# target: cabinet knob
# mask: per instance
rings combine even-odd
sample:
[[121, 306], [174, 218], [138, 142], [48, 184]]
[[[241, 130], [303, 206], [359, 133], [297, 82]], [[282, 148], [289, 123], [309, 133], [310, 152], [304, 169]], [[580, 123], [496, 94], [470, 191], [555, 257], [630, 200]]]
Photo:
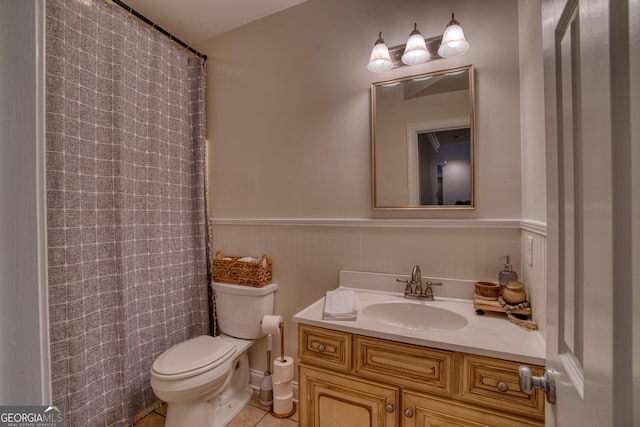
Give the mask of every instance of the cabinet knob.
[[393, 413], [395, 408], [393, 404], [387, 404], [386, 409], [387, 412], [389, 413]]
[[500, 392], [504, 392], [508, 391], [508, 386], [505, 382], [501, 381], [500, 380], [497, 384], [497, 388]]
[[318, 352], [323, 353], [325, 350], [325, 346], [321, 344], [320, 344], [317, 349], [318, 349]]
[[404, 412], [405, 416], [408, 418], [414, 417], [413, 416], [413, 410], [410, 408], [406, 408]]

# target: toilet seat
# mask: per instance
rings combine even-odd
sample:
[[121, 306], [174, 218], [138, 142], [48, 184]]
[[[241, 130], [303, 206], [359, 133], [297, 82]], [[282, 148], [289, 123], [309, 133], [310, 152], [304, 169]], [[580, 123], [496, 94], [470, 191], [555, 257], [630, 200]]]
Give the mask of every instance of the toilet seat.
[[206, 335], [190, 339], [167, 350], [158, 357], [153, 364], [152, 369], [153, 374], [157, 379], [172, 380], [177, 380], [192, 377], [213, 369], [224, 363], [235, 355], [237, 346], [218, 337], [213, 337]]

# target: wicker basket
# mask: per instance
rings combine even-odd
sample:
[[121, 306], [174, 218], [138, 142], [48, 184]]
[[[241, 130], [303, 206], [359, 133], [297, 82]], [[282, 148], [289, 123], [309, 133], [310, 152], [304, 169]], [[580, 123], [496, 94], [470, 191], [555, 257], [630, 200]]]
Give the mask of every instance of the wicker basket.
[[498, 284], [490, 282], [475, 282], [475, 294], [482, 299], [497, 300], [500, 295], [500, 288]]
[[261, 287], [272, 282], [272, 262], [268, 254], [265, 254], [255, 262], [239, 261], [242, 257], [234, 256], [225, 256], [222, 251], [217, 251], [212, 262], [213, 268], [213, 281], [218, 282], [243, 285], [257, 287]]

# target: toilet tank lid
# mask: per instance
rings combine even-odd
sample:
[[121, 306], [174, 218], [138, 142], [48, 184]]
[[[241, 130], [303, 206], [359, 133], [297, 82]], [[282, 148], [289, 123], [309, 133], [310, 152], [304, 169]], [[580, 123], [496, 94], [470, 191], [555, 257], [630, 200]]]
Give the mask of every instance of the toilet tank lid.
[[217, 292], [238, 295], [263, 296], [274, 292], [278, 289], [278, 285], [274, 283], [268, 284], [262, 287], [256, 287], [241, 285], [224, 283], [216, 282], [212, 282], [212, 288]]
[[191, 376], [218, 366], [235, 354], [236, 346], [228, 341], [223, 340], [218, 337], [214, 337], [203, 335], [183, 342], [169, 349], [160, 355], [153, 364], [152, 369], [158, 374], [168, 376], [175, 376], [184, 377]]

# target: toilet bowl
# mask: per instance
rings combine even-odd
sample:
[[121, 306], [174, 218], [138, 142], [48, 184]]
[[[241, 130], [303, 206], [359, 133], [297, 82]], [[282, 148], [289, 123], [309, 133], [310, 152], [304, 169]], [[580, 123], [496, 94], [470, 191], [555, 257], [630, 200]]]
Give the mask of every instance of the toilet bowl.
[[206, 335], [193, 338], [176, 345], [165, 351], [154, 361], [151, 371], [151, 386], [157, 397], [168, 403], [165, 427], [223, 427], [247, 404], [253, 394], [249, 384], [249, 367], [247, 351], [256, 338], [262, 337], [260, 321], [264, 315], [272, 314], [274, 295], [277, 285], [272, 284], [259, 288], [228, 284], [212, 283], [216, 299], [218, 325], [223, 334], [216, 337]]

